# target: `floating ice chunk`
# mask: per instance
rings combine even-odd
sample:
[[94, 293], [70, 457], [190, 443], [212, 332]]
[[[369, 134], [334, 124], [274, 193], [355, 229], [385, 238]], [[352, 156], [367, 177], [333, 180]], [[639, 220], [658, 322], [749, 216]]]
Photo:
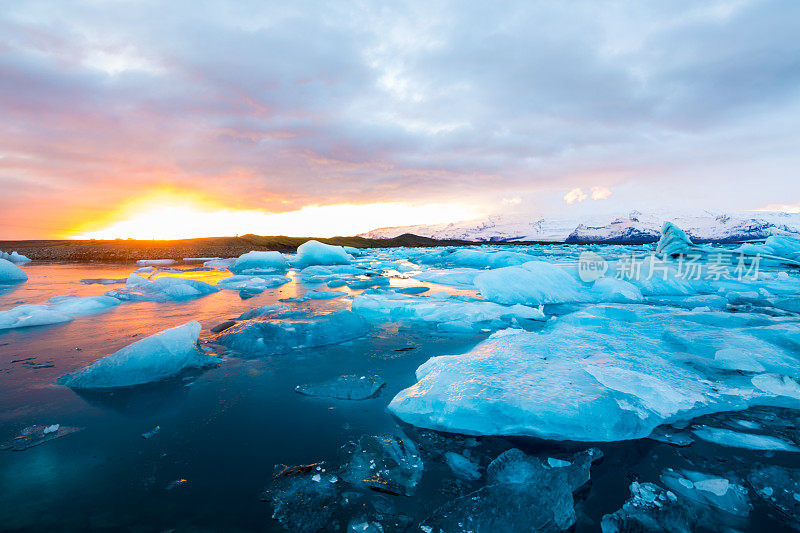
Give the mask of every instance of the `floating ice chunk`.
[[261, 271], [279, 271], [288, 269], [288, 263], [285, 257], [282, 253], [275, 251], [250, 251], [240, 256], [228, 266], [229, 270], [235, 274], [241, 274], [256, 270]]
[[496, 329], [506, 327], [512, 324], [514, 320], [521, 319], [543, 321], [545, 317], [541, 309], [521, 305], [505, 306], [471, 298], [452, 297], [444, 293], [437, 293], [438, 297], [425, 297], [399, 294], [395, 291], [382, 291], [371, 293], [363, 293], [355, 297], [352, 304], [353, 311], [373, 321], [406, 321], [416, 323], [426, 323], [445, 331], [472, 331], [476, 329], [489, 328]]
[[49, 301], [49, 306], [56, 311], [67, 315], [74, 316], [89, 315], [103, 312], [115, 307], [120, 304], [120, 300], [107, 296], [88, 296], [84, 297], [71, 295], [62, 295], [53, 297]]
[[591, 290], [597, 301], [617, 303], [637, 302], [642, 301], [643, 297], [641, 290], [635, 285], [625, 280], [614, 277], [601, 277], [594, 282]]
[[479, 469], [479, 465], [463, 455], [458, 453], [447, 451], [444, 455], [447, 463], [451, 470], [457, 477], [470, 480], [478, 480], [482, 475]]
[[14, 251], [10, 253], [0, 251], [0, 259], [4, 259], [12, 263], [18, 264], [22, 264], [26, 263], [31, 262], [31, 259], [26, 256]]
[[340, 291], [324, 291], [308, 290], [300, 296], [281, 299], [282, 302], [288, 302], [301, 303], [310, 300], [321, 300], [338, 298], [347, 294], [346, 292]]
[[245, 275], [234, 275], [217, 281], [217, 286], [224, 289], [239, 290], [244, 290], [262, 292], [268, 289], [278, 287], [290, 282], [291, 278], [280, 275], [253, 276]]
[[22, 451], [54, 439], [66, 436], [84, 429], [82, 428], [63, 426], [59, 424], [48, 425], [50, 426], [38, 425], [29, 426], [25, 428], [13, 439], [4, 443], [0, 443], [0, 450], [7, 450]]
[[697, 527], [697, 517], [684, 506], [679, 503], [676, 494], [651, 483], [645, 483], [633, 482], [630, 486], [631, 497], [619, 511], [603, 516], [601, 523], [602, 533], [649, 532], [689, 533]]
[[204, 262], [220, 260], [222, 258], [218, 257], [189, 257], [187, 258], [183, 258], [184, 263], [185, 262]]
[[216, 268], [227, 268], [231, 265], [236, 262], [237, 258], [229, 258], [227, 259], [214, 259], [203, 262], [203, 267]]
[[315, 265], [343, 265], [351, 263], [353, 259], [341, 246], [328, 245], [314, 240], [309, 240], [297, 248], [297, 256], [293, 264], [303, 267]]
[[412, 496], [423, 472], [423, 463], [415, 444], [405, 436], [372, 436], [366, 435], [361, 437], [357, 443], [350, 442], [342, 448], [347, 458], [341, 472], [341, 478], [352, 484], [391, 494]]
[[656, 248], [657, 253], [668, 255], [673, 255], [686, 254], [694, 250], [696, 247], [685, 232], [669, 221], [665, 221], [662, 227], [661, 236]]
[[779, 451], [796, 452], [800, 451], [800, 447], [792, 443], [773, 436], [744, 433], [722, 428], [715, 428], [707, 426], [699, 426], [692, 429], [693, 433], [701, 439], [721, 445], [746, 449]]
[[171, 265], [176, 263], [176, 261], [172, 259], [145, 259], [143, 260], [137, 260], [136, 263], [143, 266], [164, 266]]
[[186, 300], [209, 294], [218, 291], [218, 288], [201, 281], [169, 276], [159, 276], [151, 281], [136, 274], [131, 274], [126, 281], [126, 289], [109, 291], [105, 295], [123, 300], [146, 301], [153, 301]]
[[671, 490], [699, 504], [716, 508], [738, 516], [747, 516], [751, 510], [747, 489], [741, 485], [732, 482], [727, 479], [687, 470], [675, 470], [669, 469], [661, 474], [661, 481]]
[[24, 304], [5, 311], [0, 311], [0, 330], [5, 329], [11, 329], [44, 325], [57, 324], [72, 321], [72, 317], [45, 305], [36, 305]]
[[559, 531], [569, 529], [576, 521], [572, 493], [588, 481], [591, 461], [598, 456], [593, 449], [576, 455], [571, 467], [553, 468], [540, 458], [528, 456], [516, 448], [505, 452], [492, 461], [487, 469], [487, 486], [457, 499], [441, 507], [424, 524], [433, 531], [518, 531], [523, 524], [526, 531]]
[[714, 358], [715, 364], [720, 367], [732, 370], [736, 370], [752, 372], [762, 372], [766, 369], [756, 359], [754, 355], [740, 349], [734, 348], [726, 348], [716, 352]]
[[338, 399], [351, 400], [364, 400], [372, 397], [385, 385], [385, 381], [377, 376], [369, 375], [344, 375], [327, 381], [314, 384], [300, 385], [295, 388], [296, 392], [308, 396], [326, 397]]
[[299, 272], [299, 279], [303, 282], [307, 284], [328, 283], [334, 281], [348, 280], [365, 273], [363, 269], [349, 265], [315, 265], [304, 268]]
[[149, 431], [146, 432], [141, 434], [141, 437], [146, 440], [150, 439], [151, 438], [157, 434], [160, 430], [161, 429], [159, 425], [156, 425], [154, 428]]
[[[417, 369], [417, 384], [397, 394], [388, 408], [406, 422], [423, 427], [466, 434], [529, 435], [558, 440], [620, 440], [647, 437], [657, 425], [691, 419], [698, 414], [743, 409], [750, 405], [774, 403], [774, 397], [755, 388], [747, 376], [708, 368], [717, 349], [736, 346], [758, 355], [761, 365], [796, 373], [796, 360], [791, 352], [797, 335], [796, 322], [774, 323], [769, 327], [753, 327], [750, 317], [720, 313], [721, 317], [672, 309], [609, 305], [584, 309], [549, 321], [539, 333], [511, 329], [497, 332], [465, 355], [433, 357]], [[785, 399], [787, 405], [798, 405], [797, 400]]]
[[464, 289], [473, 289], [474, 285], [475, 277], [484, 271], [470, 268], [457, 268], [446, 270], [430, 270], [421, 272], [413, 275], [412, 277], [420, 281], [439, 284]]
[[272, 304], [249, 310], [243, 313], [237, 318], [240, 320], [246, 320], [258, 317], [271, 318], [285, 318], [302, 316], [306, 316], [310, 315], [310, 311], [281, 304]]
[[5, 259], [0, 258], [0, 283], [17, 283], [26, 281], [28, 278], [27, 274], [15, 264]]
[[243, 321], [219, 334], [214, 341], [241, 354], [255, 356], [287, 353], [296, 349], [335, 344], [363, 336], [369, 330], [363, 319], [348, 310], [309, 318], [295, 318], [278, 321], [260, 317]]
[[[272, 518], [280, 522], [287, 531], [303, 533], [314, 533], [330, 525], [332, 519], [340, 504], [340, 499], [335, 478], [319, 475], [327, 469], [325, 462], [289, 467], [278, 465], [269, 490], [264, 493], [264, 499], [270, 502], [273, 508]], [[319, 476], [318, 481], [314, 481], [315, 476]]]
[[416, 295], [424, 293], [429, 291], [430, 289], [429, 287], [419, 286], [414, 287], [403, 287], [394, 289], [396, 293], [411, 295]]
[[85, 279], [81, 279], [80, 282], [88, 285], [95, 284], [105, 285], [122, 284], [126, 283], [127, 278], [87, 278]]
[[484, 298], [490, 301], [506, 305], [518, 304], [533, 305], [591, 301], [581, 284], [563, 268], [557, 265], [542, 261], [531, 261], [519, 266], [501, 268], [484, 272], [475, 277], [474, 284]]
[[781, 518], [787, 521], [796, 531], [800, 526], [800, 500], [798, 496], [800, 492], [800, 469], [783, 467], [776, 465], [765, 465], [758, 468], [748, 475], [748, 481], [758, 496], [781, 514]]
[[165, 330], [135, 342], [74, 373], [64, 375], [59, 379], [59, 383], [75, 389], [107, 388], [132, 386], [157, 381], [176, 376], [186, 370], [208, 367], [218, 363], [218, 359], [205, 354], [198, 349], [197, 342], [201, 329], [201, 324], [195, 320], [186, 324]]
[[347, 287], [352, 290], [358, 290], [365, 289], [373, 287], [388, 286], [390, 284], [390, 280], [383, 276], [375, 276], [352, 282], [347, 284]]
[[779, 396], [784, 396], [800, 400], [800, 385], [793, 379], [789, 377], [776, 374], [760, 374], [752, 378], [751, 383], [762, 391]]
[[687, 446], [692, 444], [694, 440], [688, 432], [666, 426], [659, 426], [647, 437], [649, 439], [681, 447]]

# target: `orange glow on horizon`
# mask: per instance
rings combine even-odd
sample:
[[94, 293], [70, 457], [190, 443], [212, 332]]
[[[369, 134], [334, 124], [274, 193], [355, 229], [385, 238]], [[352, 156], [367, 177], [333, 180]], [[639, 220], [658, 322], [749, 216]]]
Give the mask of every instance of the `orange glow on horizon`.
[[205, 237], [228, 236], [247, 234], [328, 237], [340, 235], [353, 235], [381, 227], [454, 222], [483, 216], [482, 211], [468, 204], [414, 204], [403, 202], [391, 202], [360, 204], [308, 205], [298, 210], [280, 213], [270, 213], [262, 211], [230, 209], [208, 200], [198, 194], [162, 191], [139, 198], [120, 207], [106, 220], [87, 223], [64, 236], [71, 239], [112, 239], [125, 238], [162, 240]]

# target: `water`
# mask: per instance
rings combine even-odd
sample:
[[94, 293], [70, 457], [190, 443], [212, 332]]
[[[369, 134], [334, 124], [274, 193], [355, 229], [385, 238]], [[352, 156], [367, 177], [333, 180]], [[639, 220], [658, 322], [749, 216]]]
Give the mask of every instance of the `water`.
[[[396, 393], [415, 383], [414, 370], [432, 356], [467, 352], [489, 333], [438, 335], [424, 328], [389, 323], [376, 327], [371, 335], [350, 342], [257, 359], [229, 358], [210, 371], [126, 391], [78, 394], [54, 382], [60, 376], [92, 362], [140, 338], [191, 320], [201, 321], [204, 331], [249, 309], [299, 295], [310, 287], [294, 282], [243, 301], [235, 291], [223, 291], [185, 302], [125, 302], [111, 311], [64, 324], [0, 332], [0, 441], [7, 441], [25, 427], [35, 424], [81, 427], [82, 431], [20, 452], [0, 451], [0, 530], [215, 531], [282, 531], [269, 506], [260, 499], [278, 464], [295, 465], [324, 460], [338, 465], [341, 446], [362, 436], [403, 432], [420, 441], [433, 434], [400, 423], [385, 408]], [[598, 531], [601, 517], [618, 509], [627, 498], [631, 480], [656, 481], [665, 467], [733, 471], [757, 460], [800, 468], [795, 454], [734, 450], [699, 441], [685, 449], [649, 440], [599, 444], [606, 457], [592, 469], [591, 485], [576, 495], [577, 531]], [[70, 264], [60, 265], [33, 264], [26, 267], [29, 282], [0, 291], [0, 310], [24, 303], [42, 303], [59, 294], [98, 295], [121, 285], [80, 284], [83, 278], [124, 278], [136, 267], [131, 265]], [[393, 497], [395, 509], [418, 523], [453, 496], [478, 488], [481, 482], [456, 481], [443, 461], [428, 458], [422, 480], [414, 497]], [[343, 374], [377, 374], [387, 382], [375, 399], [348, 401], [302, 396], [293, 391], [296, 385], [330, 379]], [[514, 445], [529, 453], [557, 454], [587, 448], [586, 444], [555, 443], [528, 438], [486, 438], [483, 445], [497, 453]], [[777, 516], [752, 497], [755, 508], [750, 517], [733, 524], [742, 530], [789, 530]], [[349, 299], [303, 303], [318, 312], [348, 308]], [[188, 272], [185, 276], [214, 283], [229, 272]], [[422, 284], [408, 279], [392, 279], [392, 285]], [[140, 436], [157, 426], [161, 429], [147, 440]], [[436, 287], [463, 295], [475, 292]]]

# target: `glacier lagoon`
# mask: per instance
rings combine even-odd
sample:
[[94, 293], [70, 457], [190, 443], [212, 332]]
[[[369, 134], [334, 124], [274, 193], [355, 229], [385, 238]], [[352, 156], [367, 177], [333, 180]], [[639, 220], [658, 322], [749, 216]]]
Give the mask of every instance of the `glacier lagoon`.
[[[562, 245], [328, 250], [310, 245], [303, 257], [253, 254], [239, 262], [218, 260], [147, 264], [22, 264], [28, 280], [0, 286], [0, 363], [0, 442], [7, 451], [0, 451], [0, 523], [3, 529], [84, 529], [330, 531], [600, 531], [659, 530], [782, 531], [800, 527], [800, 364], [800, 284], [792, 242], [714, 247], [691, 267], [672, 258], [656, 264], [649, 260], [657, 246], [592, 246]], [[757, 254], [788, 259], [755, 262]], [[682, 239], [663, 243], [672, 254]], [[727, 258], [722, 266], [712, 256], [720, 251]], [[595, 270], [586, 275], [587, 256]]]

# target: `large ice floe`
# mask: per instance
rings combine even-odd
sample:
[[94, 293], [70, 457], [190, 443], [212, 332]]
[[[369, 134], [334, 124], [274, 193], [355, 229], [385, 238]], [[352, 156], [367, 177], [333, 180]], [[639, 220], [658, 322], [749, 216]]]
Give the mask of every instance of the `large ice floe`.
[[28, 278], [27, 274], [19, 267], [17, 265], [6, 259], [0, 258], [0, 283], [18, 283], [26, 281]]
[[184, 371], [212, 366], [218, 363], [218, 358], [206, 354], [198, 349], [197, 342], [201, 329], [200, 323], [195, 321], [165, 330], [135, 342], [74, 373], [63, 375], [58, 382], [73, 389], [85, 389], [127, 387], [158, 381], [179, 375]]
[[295, 317], [275, 320], [266, 315], [242, 321], [218, 334], [213, 341], [245, 356], [261, 356], [287, 353], [297, 349], [335, 344], [360, 337], [367, 333], [368, 327], [363, 319], [351, 311], [341, 311], [310, 317]]
[[153, 279], [145, 278], [132, 272], [126, 282], [126, 288], [109, 291], [105, 294], [121, 300], [144, 301], [175, 301], [186, 300], [206, 295], [218, 291], [218, 288], [202, 281], [169, 276], [158, 276]]
[[52, 297], [47, 304], [24, 304], [5, 311], [0, 311], [0, 330], [63, 323], [72, 321], [74, 317], [88, 315], [106, 311], [115, 307], [121, 302], [117, 299], [107, 296], [90, 296], [84, 297], [69, 295]]
[[469, 297], [451, 295], [444, 293], [435, 293], [430, 296], [418, 296], [404, 294], [389, 290], [370, 290], [356, 296], [352, 303], [352, 310], [362, 316], [374, 322], [401, 321], [419, 325], [427, 325], [439, 330], [454, 332], [462, 331], [469, 332], [484, 329], [498, 329], [530, 321], [545, 321], [545, 316], [540, 308], [520, 305], [505, 306]]
[[[785, 376], [790, 380], [800, 376], [797, 354], [800, 347], [800, 321], [795, 318], [774, 318], [757, 314], [690, 311], [641, 305], [610, 305], [590, 307], [549, 321], [540, 333], [509, 329], [498, 332], [466, 354], [432, 358], [417, 369], [418, 383], [400, 392], [390, 404], [390, 410], [405, 421], [422, 427], [471, 434], [528, 435], [558, 440], [611, 441], [647, 437], [656, 426], [714, 412], [740, 410], [758, 404], [800, 407], [795, 387], [757, 386], [763, 374], [749, 370], [756, 361], [767, 375]], [[730, 357], [719, 359], [719, 352], [732, 349], [746, 355], [746, 365], [732, 365]]]
[[339, 246], [329, 245], [313, 240], [309, 240], [297, 248], [297, 255], [293, 263], [295, 266], [304, 267], [315, 265], [340, 265], [352, 263], [353, 257], [345, 251], [343, 247]]
[[228, 269], [235, 274], [273, 273], [277, 271], [285, 271], [288, 267], [288, 263], [285, 257], [282, 253], [275, 251], [250, 251], [240, 256], [228, 266]]
[[26, 263], [31, 262], [30, 258], [15, 251], [9, 252], [11, 253], [0, 251], [0, 259], [4, 259], [12, 263], [18, 264], [22, 264]]

